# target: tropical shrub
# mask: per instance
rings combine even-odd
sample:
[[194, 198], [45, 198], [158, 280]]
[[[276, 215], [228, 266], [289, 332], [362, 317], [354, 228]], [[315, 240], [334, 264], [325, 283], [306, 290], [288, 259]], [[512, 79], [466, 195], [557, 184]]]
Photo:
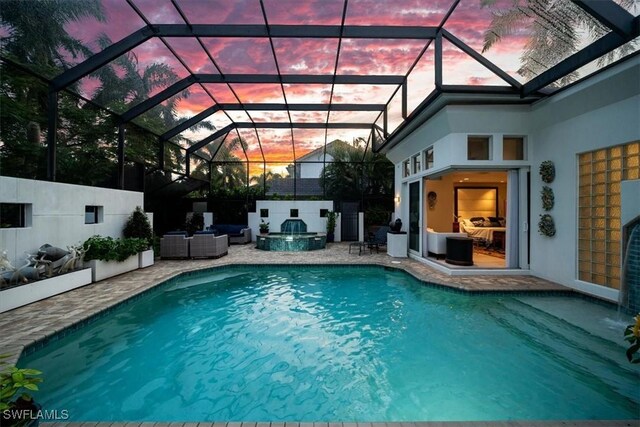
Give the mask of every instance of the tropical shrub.
[[139, 205], [130, 216], [125, 225], [123, 232], [124, 238], [137, 238], [146, 240], [149, 246], [151, 246], [153, 241], [153, 234], [151, 226], [146, 215]]

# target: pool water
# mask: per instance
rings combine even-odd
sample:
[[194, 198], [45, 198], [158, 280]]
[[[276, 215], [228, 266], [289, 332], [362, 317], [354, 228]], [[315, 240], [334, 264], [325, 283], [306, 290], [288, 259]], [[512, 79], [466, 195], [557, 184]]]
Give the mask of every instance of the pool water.
[[[167, 282], [136, 301], [123, 306], [91, 324], [20, 359], [19, 365], [44, 370], [45, 380], [35, 398], [48, 410], [67, 410], [72, 421], [400, 421], [542, 419], [636, 419], [640, 411], [640, 370], [626, 361], [621, 336], [627, 319], [617, 320], [615, 310], [572, 297], [467, 295], [424, 285], [407, 274], [380, 268], [298, 267], [266, 268], [245, 267], [194, 273]], [[561, 320], [557, 312], [581, 313], [578, 320]]]

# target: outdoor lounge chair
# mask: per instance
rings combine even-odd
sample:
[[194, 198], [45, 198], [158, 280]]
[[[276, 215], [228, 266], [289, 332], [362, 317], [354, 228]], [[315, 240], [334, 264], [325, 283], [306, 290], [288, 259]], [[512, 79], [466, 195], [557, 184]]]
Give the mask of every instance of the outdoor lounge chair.
[[183, 234], [166, 234], [160, 239], [161, 252], [161, 258], [189, 258], [189, 245], [191, 238], [187, 238], [185, 233]]
[[190, 244], [190, 254], [192, 258], [218, 258], [228, 254], [228, 240], [227, 235], [215, 236], [213, 232], [196, 232], [192, 238]]
[[390, 226], [382, 226], [374, 233], [369, 233], [366, 243], [367, 247], [371, 250], [376, 249], [376, 252], [380, 252], [379, 251], [380, 246], [387, 246], [387, 234], [390, 230]]

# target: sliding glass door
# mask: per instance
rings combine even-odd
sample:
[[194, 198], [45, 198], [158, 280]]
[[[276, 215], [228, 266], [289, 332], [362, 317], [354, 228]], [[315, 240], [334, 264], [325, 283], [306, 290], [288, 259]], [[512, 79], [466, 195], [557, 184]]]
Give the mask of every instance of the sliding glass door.
[[414, 251], [419, 252], [420, 248], [420, 222], [421, 212], [420, 181], [411, 183], [410, 182], [409, 189], [409, 249]]

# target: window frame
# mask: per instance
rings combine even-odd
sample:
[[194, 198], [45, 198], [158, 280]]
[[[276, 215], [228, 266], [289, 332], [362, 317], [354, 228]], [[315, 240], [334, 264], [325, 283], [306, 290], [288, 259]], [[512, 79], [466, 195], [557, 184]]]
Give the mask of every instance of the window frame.
[[[491, 135], [467, 135], [467, 161], [489, 161], [493, 160], [492, 158], [493, 138]], [[470, 148], [471, 148], [470, 144], [473, 142], [478, 142], [481, 140], [486, 141], [487, 147], [486, 146], [487, 158], [471, 158], [470, 154], [471, 154]]]

